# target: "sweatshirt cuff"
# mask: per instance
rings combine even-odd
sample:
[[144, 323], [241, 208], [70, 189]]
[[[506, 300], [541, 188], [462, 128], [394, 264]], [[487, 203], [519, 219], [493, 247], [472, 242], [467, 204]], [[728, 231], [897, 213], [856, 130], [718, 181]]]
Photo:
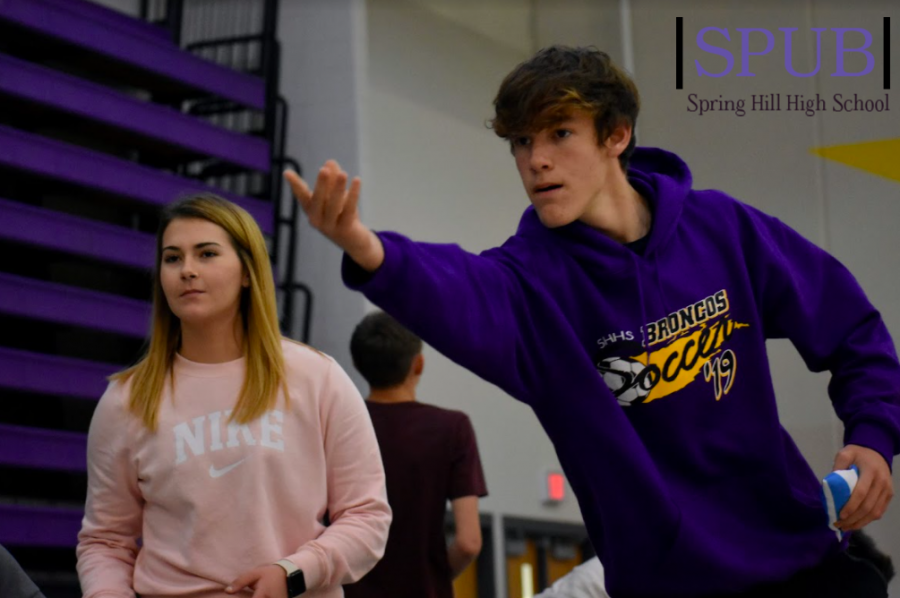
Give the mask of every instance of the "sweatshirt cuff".
[[392, 237], [397, 233], [387, 233], [375, 232], [382, 244], [384, 251], [384, 259], [380, 267], [372, 273], [364, 269], [345, 253], [342, 259], [341, 273], [343, 282], [349, 289], [362, 292], [367, 295], [389, 287], [389, 283], [398, 267], [400, 253], [396, 242]]
[[853, 444], [866, 447], [876, 451], [882, 455], [892, 471], [892, 462], [895, 451], [895, 445], [893, 436], [881, 426], [867, 422], [862, 422], [854, 426], [845, 435], [845, 444]]

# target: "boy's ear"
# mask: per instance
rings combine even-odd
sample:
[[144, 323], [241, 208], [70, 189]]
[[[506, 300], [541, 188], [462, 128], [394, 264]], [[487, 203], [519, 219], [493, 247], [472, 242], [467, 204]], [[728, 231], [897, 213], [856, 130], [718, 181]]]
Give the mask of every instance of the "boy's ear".
[[417, 376], [421, 376], [423, 372], [424, 368], [424, 357], [422, 353], [419, 353], [414, 359], [412, 365], [412, 373]]
[[625, 122], [614, 127], [612, 131], [605, 141], [605, 145], [611, 152], [614, 157], [618, 157], [628, 146], [630, 142], [632, 134], [632, 127]]

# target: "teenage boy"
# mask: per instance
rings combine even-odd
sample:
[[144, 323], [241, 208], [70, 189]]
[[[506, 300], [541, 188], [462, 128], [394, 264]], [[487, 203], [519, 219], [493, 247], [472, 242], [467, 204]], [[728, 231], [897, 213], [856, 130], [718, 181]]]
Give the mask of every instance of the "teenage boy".
[[494, 132], [508, 141], [531, 206], [525, 211], [516, 234], [500, 247], [473, 256], [454, 245], [417, 243], [395, 233], [373, 233], [358, 218], [359, 178], [347, 188], [347, 175], [331, 160], [319, 173], [314, 193], [292, 172], [286, 175], [312, 224], [345, 251], [343, 279], [447, 356], [532, 407], [551, 439], [578, 500], [588, 532], [606, 571], [607, 590], [614, 597], [754, 595], [885, 596], [884, 582], [868, 566], [846, 555], [845, 546], [828, 527], [817, 478], [779, 421], [765, 344], [767, 338], [790, 338], [811, 371], [831, 370], [830, 397], [845, 427], [844, 446], [835, 457], [835, 470], [857, 465], [862, 476], [838, 523], [843, 531], [859, 529], [882, 516], [893, 494], [890, 463], [900, 448], [900, 365], [888, 330], [852, 275], [834, 258], [774, 218], [718, 191], [693, 189], [690, 171], [680, 158], [661, 149], [635, 148], [634, 129], [640, 102], [633, 82], [597, 49], [557, 47], [542, 50], [505, 77], [495, 100]]

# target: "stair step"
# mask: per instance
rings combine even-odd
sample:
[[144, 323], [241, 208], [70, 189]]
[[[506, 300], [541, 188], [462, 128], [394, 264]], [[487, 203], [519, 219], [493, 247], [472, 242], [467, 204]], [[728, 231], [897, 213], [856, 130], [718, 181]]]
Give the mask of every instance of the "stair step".
[[209, 192], [230, 200], [245, 208], [257, 221], [263, 231], [269, 233], [273, 228], [273, 208], [270, 202], [238, 196], [198, 182], [80, 147], [17, 130], [9, 127], [0, 126], [0, 147], [5, 148], [0, 154], [0, 165], [35, 173], [45, 177], [61, 180], [152, 205], [165, 206], [185, 194], [201, 192]]
[[270, 169], [269, 147], [264, 139], [231, 131], [208, 123], [201, 119], [189, 116], [169, 107], [140, 100], [95, 83], [0, 53], [0, 92], [31, 102], [128, 132], [133, 143], [145, 138], [175, 146], [191, 156], [212, 156], [244, 167], [266, 172]]
[[[92, 13], [79, 10], [79, 5], [58, 0], [3, 0], [0, 4], [0, 19], [45, 38], [87, 51], [93, 55], [93, 66], [99, 73], [115, 68], [119, 71], [132, 70], [131, 81], [142, 82], [151, 92], [157, 84], [168, 94], [180, 92], [187, 97], [211, 94], [230, 99], [245, 105], [262, 110], [265, 105], [265, 84], [261, 78], [245, 74], [202, 59], [177, 47], [169, 41], [146, 35], [135, 35], [132, 27], [122, 25], [120, 18], [99, 19]], [[22, 42], [45, 43], [45, 41], [26, 37]], [[53, 50], [64, 58], [64, 54]]]

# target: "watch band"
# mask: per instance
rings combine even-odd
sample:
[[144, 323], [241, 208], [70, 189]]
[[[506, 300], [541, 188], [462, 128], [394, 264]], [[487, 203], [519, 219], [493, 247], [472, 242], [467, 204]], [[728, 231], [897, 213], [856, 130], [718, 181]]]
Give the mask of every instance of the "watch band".
[[273, 564], [280, 567], [285, 571], [286, 575], [287, 592], [288, 598], [295, 598], [306, 592], [305, 578], [302, 570], [296, 566], [293, 562], [288, 559], [282, 559]]
[[288, 559], [282, 559], [273, 564], [280, 566], [283, 570], [284, 569], [287, 576], [289, 576], [296, 571], [300, 570], [293, 562]]

